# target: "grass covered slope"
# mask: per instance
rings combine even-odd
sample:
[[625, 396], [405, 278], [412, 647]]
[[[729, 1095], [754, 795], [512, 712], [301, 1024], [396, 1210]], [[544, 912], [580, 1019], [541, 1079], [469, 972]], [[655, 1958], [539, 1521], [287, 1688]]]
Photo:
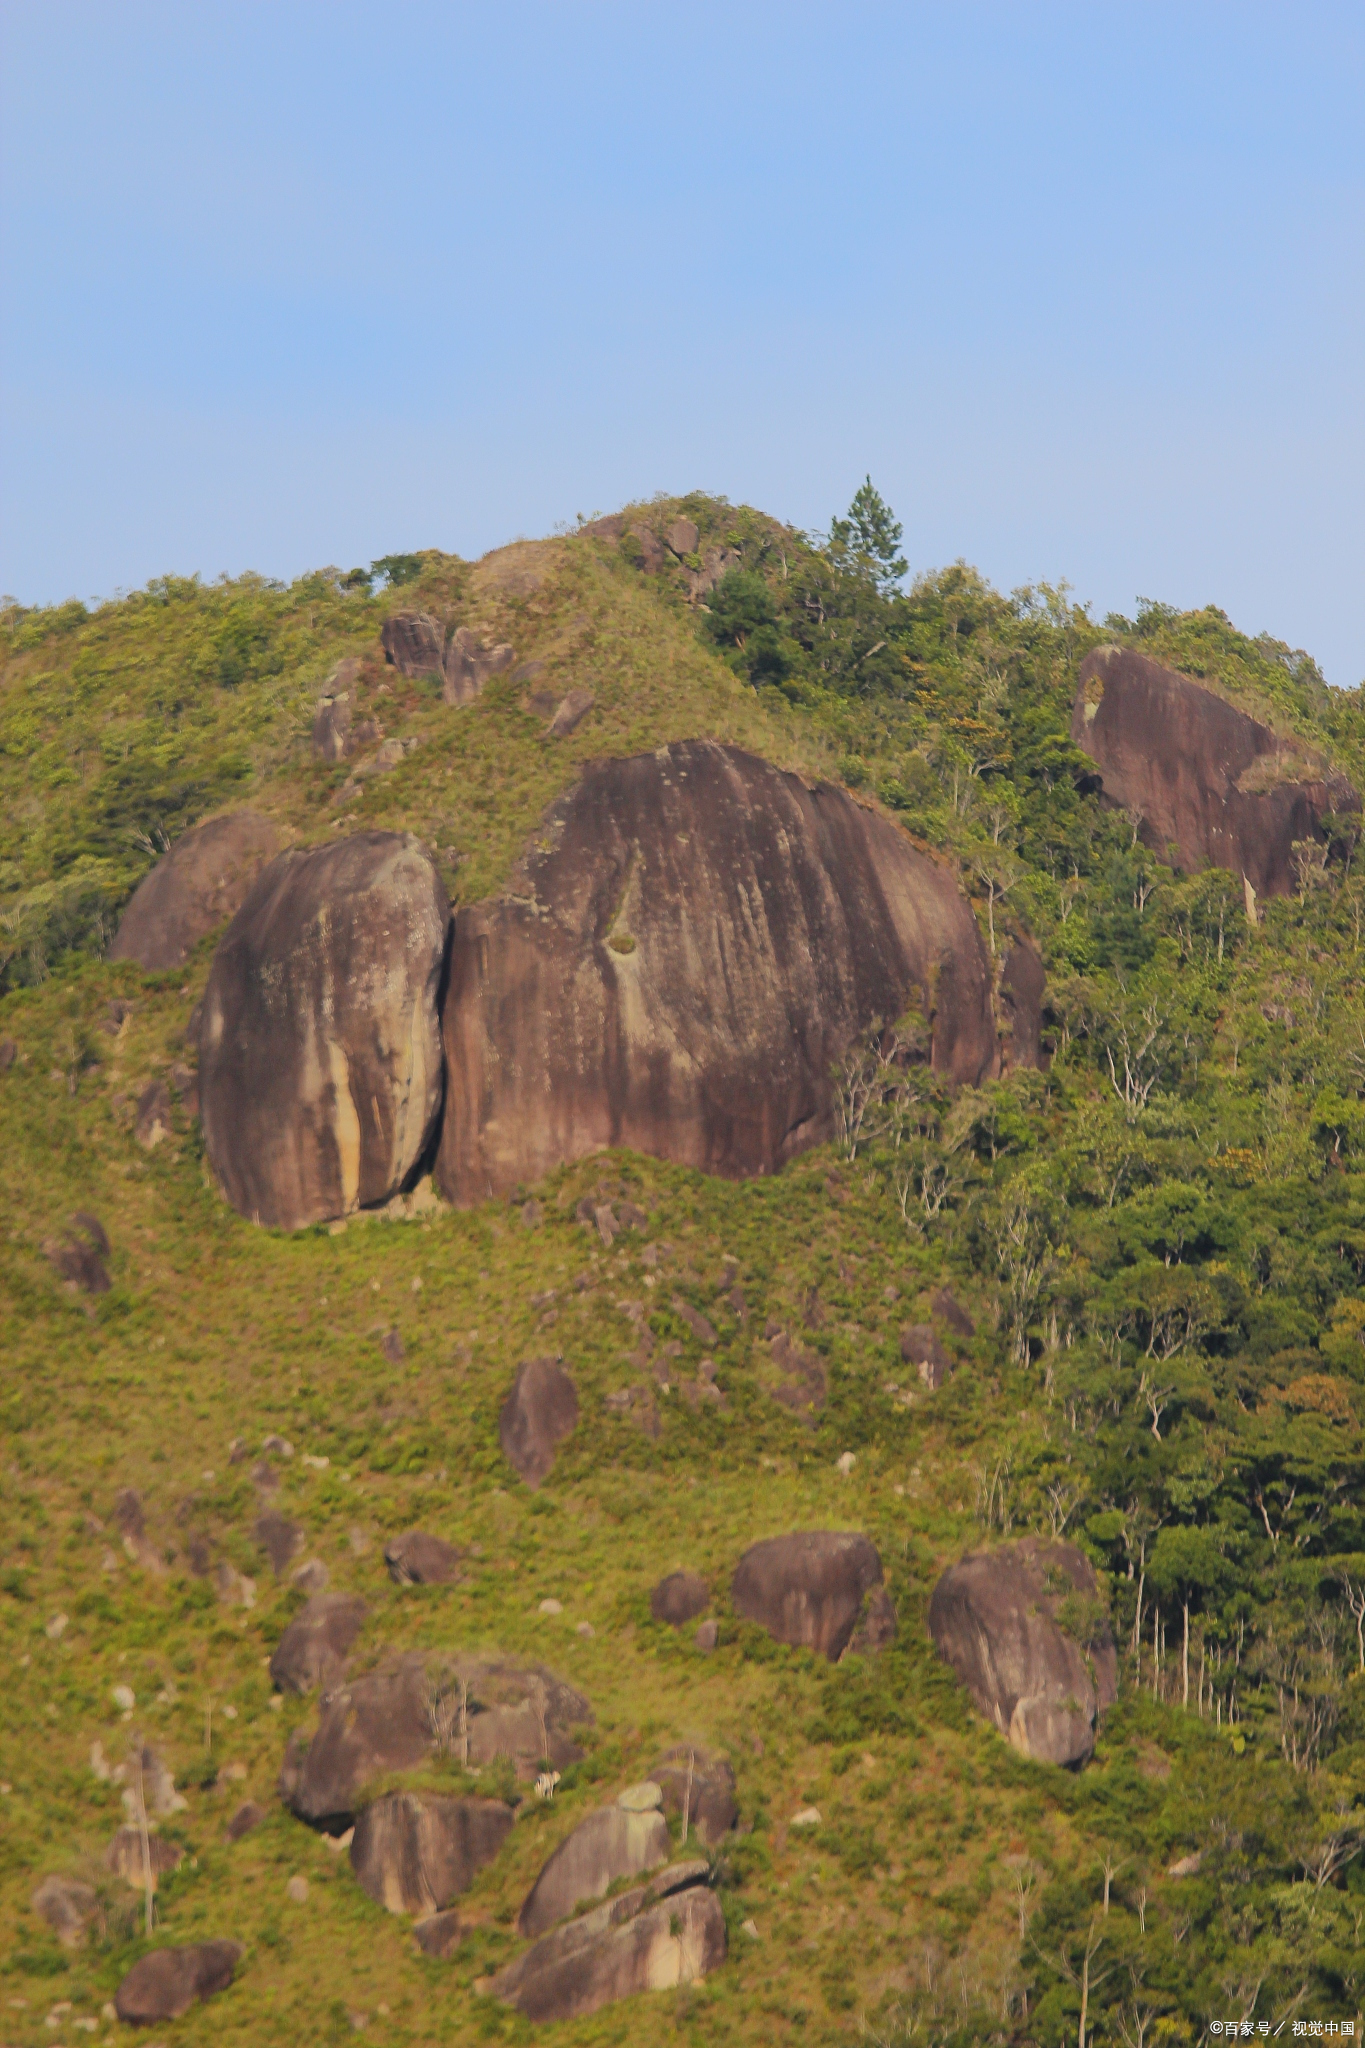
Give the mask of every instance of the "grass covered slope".
[[[1055, 2042], [1086, 2024], [1096, 2040], [1198, 2041], [1209, 2018], [1354, 2017], [1365, 1960], [1365, 1682], [1359, 1650], [1365, 1398], [1365, 1007], [1360, 994], [1361, 888], [1350, 824], [1335, 826], [1328, 861], [1248, 929], [1236, 877], [1172, 875], [1090, 794], [1068, 731], [1078, 662], [1100, 639], [1127, 639], [1308, 737], [1360, 783], [1360, 704], [1322, 693], [1308, 660], [1206, 612], [1094, 623], [1058, 589], [999, 596], [961, 565], [896, 594], [866, 521], [816, 546], [759, 514], [697, 498], [632, 509], [621, 536], [519, 544], [475, 566], [422, 555], [378, 598], [364, 579], [160, 587], [99, 611], [13, 614], [0, 690], [3, 814], [0, 1124], [9, 1169], [0, 1181], [0, 1639], [10, 1680], [0, 1705], [0, 2038], [68, 2039], [145, 1948], [142, 1900], [103, 1869], [122, 1794], [91, 1762], [121, 1766], [140, 1735], [169, 1763], [186, 1804], [159, 1825], [186, 1856], [157, 1892], [155, 1941], [232, 1937], [245, 1947], [235, 1987], [164, 2031], [167, 2039], [286, 2043], [366, 2036], [399, 2043], [530, 2039], [533, 2030], [474, 1990], [518, 1945], [514, 1913], [554, 1841], [679, 1741], [723, 1748], [735, 1767], [742, 1828], [718, 1856], [730, 1960], [705, 1982], [560, 2027], [556, 2040]], [[634, 1156], [603, 1156], [475, 1211], [427, 1207], [284, 1238], [236, 1219], [207, 1181], [197, 1125], [177, 1102], [170, 1136], [146, 1151], [131, 1128], [142, 1090], [178, 1064], [212, 944], [183, 973], [151, 978], [100, 956], [155, 848], [213, 808], [250, 802], [305, 843], [362, 824], [418, 831], [461, 902], [493, 890], [578, 761], [695, 735], [735, 741], [806, 773], [834, 773], [954, 861], [998, 960], [1014, 930], [1031, 932], [1049, 967], [1051, 1068], [948, 1097], [910, 1068], [849, 1062], [844, 1141], [765, 1181], [728, 1185]], [[506, 1847], [459, 1905], [470, 1934], [451, 1960], [434, 1963], [273, 1794], [286, 1739], [316, 1702], [271, 1699], [266, 1661], [303, 1594], [274, 1575], [251, 1530], [265, 1498], [304, 1527], [304, 1550], [370, 1606], [352, 1669], [407, 1647], [493, 1649], [541, 1659], [591, 1698], [597, 1726], [552, 1804], [524, 1801]], [[1091, 1763], [1074, 1776], [1025, 1762], [981, 1720], [932, 1651], [924, 1615], [937, 1574], [964, 1551], [1026, 1531], [1063, 1532], [1097, 1563], [1120, 1649], [1120, 1694]], [[901, 1629], [883, 1656], [830, 1667], [733, 1619], [725, 1592], [738, 1554], [760, 1536], [819, 1526], [864, 1528], [880, 1549]], [[436, 610], [518, 660], [460, 711], [383, 665], [376, 633], [397, 604]], [[523, 1489], [498, 1450], [498, 1410], [520, 1360], [554, 1351], [576, 1376], [582, 1416], [539, 1494]], [[345, 653], [362, 657], [357, 712], [416, 745], [388, 774], [314, 762], [308, 733], [319, 688]], [[976, 1319], [943, 1389], [926, 1394], [899, 1343], [945, 1283]], [[649, 1587], [679, 1565], [709, 1576], [722, 1629], [713, 1655], [649, 1618]], [[469, 1550], [460, 1586], [393, 1586], [383, 1542], [417, 1524]], [[88, 1946], [64, 1951], [29, 1903], [50, 1871], [87, 1879], [102, 1907]], [[770, 1324], [820, 1356], [829, 1394], [808, 1422], [778, 1403]], [[107, 1294], [66, 1286], [52, 1261], [78, 1211], [97, 1215], [110, 1240]], [[581, 1197], [637, 1203], [648, 1221], [608, 1246], [576, 1216]], [[698, 547], [652, 571], [630, 523], [657, 531], [692, 519]], [[530, 699], [590, 688], [590, 716], [561, 741]], [[676, 1352], [666, 1395], [631, 1358], [641, 1323]], [[251, 1796], [268, 1819], [233, 1845], [225, 1822]], [[145, 1535], [123, 1542], [121, 1489], [141, 1496]], [[705, 1356], [724, 1402], [700, 1395]]]

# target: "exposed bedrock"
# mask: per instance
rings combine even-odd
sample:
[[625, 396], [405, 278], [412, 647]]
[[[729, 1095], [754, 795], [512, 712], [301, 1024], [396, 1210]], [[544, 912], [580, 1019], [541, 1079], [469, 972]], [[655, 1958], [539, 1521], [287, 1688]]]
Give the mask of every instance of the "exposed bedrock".
[[187, 832], [147, 874], [126, 906], [108, 955], [113, 960], [131, 960], [149, 972], [169, 971], [182, 965], [201, 938], [235, 914], [263, 865], [280, 850], [280, 834], [271, 820], [248, 810], [213, 818]]
[[941, 1576], [929, 1604], [929, 1626], [936, 1648], [964, 1682], [975, 1704], [1023, 1755], [1066, 1766], [1082, 1762], [1093, 1752], [1097, 1716], [1116, 1699], [1116, 1653], [1090, 1562], [1073, 1545], [1028, 1538], [988, 1552], [968, 1555]]
[[289, 1230], [341, 1215], [392, 1196], [423, 1155], [441, 1106], [442, 1073], [437, 1004], [447, 925], [447, 900], [431, 859], [412, 836], [370, 831], [327, 846], [281, 854], [259, 877], [217, 948], [205, 993], [200, 1034], [199, 1090], [207, 1154], [230, 1202], [244, 1216]]
[[1215, 865], [1245, 877], [1259, 896], [1289, 894], [1296, 885], [1291, 850], [1294, 842], [1312, 839], [1326, 812], [1360, 809], [1360, 794], [1306, 742], [1280, 734], [1198, 683], [1131, 649], [1111, 645], [1093, 649], [1081, 665], [1072, 720], [1072, 739], [1097, 764], [1106, 800], [1137, 815], [1144, 844], [1183, 870]]
[[502, 896], [457, 912], [442, 1024], [448, 1083], [436, 1178], [449, 1198], [464, 1204], [505, 1192], [601, 1145], [626, 1146], [730, 1177], [766, 1172], [833, 1133], [830, 1068], [874, 1018], [894, 1019], [916, 997], [930, 1023], [933, 1068], [955, 1081], [977, 1083], [999, 1067], [989, 961], [974, 917], [951, 872], [886, 819], [827, 783], [814, 787], [739, 749], [693, 740], [627, 759], [596, 761], [553, 807]]

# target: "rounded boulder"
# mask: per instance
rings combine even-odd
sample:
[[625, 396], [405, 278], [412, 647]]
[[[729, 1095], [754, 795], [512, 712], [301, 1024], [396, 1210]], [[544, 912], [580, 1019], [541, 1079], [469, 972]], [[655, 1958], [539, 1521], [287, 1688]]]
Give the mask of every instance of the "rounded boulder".
[[447, 899], [431, 859], [413, 836], [371, 831], [334, 844], [280, 855], [258, 878], [216, 950], [202, 1006], [199, 1077], [203, 1129], [210, 1162], [233, 1208], [257, 1222], [291, 1230], [380, 1202], [396, 1191], [423, 1156], [441, 1107], [442, 1073], [437, 1004], [447, 925]]
[[740, 1559], [732, 1579], [732, 1601], [736, 1614], [763, 1627], [778, 1641], [816, 1650], [834, 1663], [849, 1645], [860, 1619], [867, 1594], [882, 1581], [882, 1564], [876, 1548], [866, 1536], [857, 1532], [809, 1531], [772, 1538], [752, 1546]]
[[214, 818], [186, 832], [142, 880], [125, 909], [108, 955], [113, 960], [131, 960], [149, 972], [169, 971], [182, 965], [198, 942], [237, 911], [264, 864], [279, 852], [280, 833], [272, 821], [248, 809]]

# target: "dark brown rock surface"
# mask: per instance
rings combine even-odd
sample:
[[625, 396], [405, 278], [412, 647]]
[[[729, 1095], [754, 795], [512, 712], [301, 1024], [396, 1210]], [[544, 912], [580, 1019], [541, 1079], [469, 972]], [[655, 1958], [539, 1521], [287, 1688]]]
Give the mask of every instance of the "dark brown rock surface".
[[737, 1614], [766, 1628], [777, 1640], [817, 1650], [835, 1662], [847, 1647], [860, 1618], [865, 1596], [882, 1581], [882, 1565], [876, 1548], [865, 1535], [856, 1532], [810, 1531], [772, 1538], [752, 1546], [739, 1561], [732, 1579], [732, 1603]]
[[886, 819], [827, 783], [814, 787], [738, 749], [694, 740], [628, 759], [594, 762], [551, 810], [503, 896], [457, 912], [442, 1025], [449, 1081], [436, 1178], [452, 1201], [479, 1202], [602, 1146], [625, 1146], [732, 1177], [768, 1171], [833, 1133], [830, 1069], [874, 1016], [898, 1016], [914, 993], [931, 1019], [933, 1068], [948, 1079], [976, 1083], [999, 1067], [988, 959], [974, 917], [951, 872]]
[[445, 1584], [457, 1582], [461, 1576], [459, 1567], [462, 1554], [458, 1548], [423, 1530], [413, 1529], [393, 1538], [385, 1545], [384, 1558], [390, 1577], [398, 1584]]
[[114, 2001], [118, 2017], [127, 2023], [144, 2026], [171, 2020], [183, 2015], [195, 2002], [230, 1987], [241, 1952], [237, 1943], [219, 1940], [188, 1946], [157, 1949], [142, 1957], [122, 1980]]
[[445, 651], [442, 664], [444, 679], [442, 697], [445, 704], [457, 706], [471, 702], [480, 694], [490, 677], [509, 668], [515, 659], [514, 648], [505, 644], [490, 649], [478, 641], [469, 628], [461, 626], [455, 630]]
[[133, 961], [148, 971], [161, 972], [181, 966], [202, 937], [236, 913], [262, 866], [280, 850], [280, 834], [272, 821], [251, 811], [240, 811], [210, 820], [186, 833], [142, 880], [125, 909], [108, 957]]
[[1360, 810], [1360, 794], [1304, 741], [1285, 737], [1196, 681], [1128, 648], [1110, 645], [1094, 649], [1081, 664], [1072, 720], [1071, 739], [1097, 764], [1107, 801], [1142, 817], [1141, 837], [1152, 850], [1186, 871], [1214, 864], [1246, 878], [1259, 896], [1289, 894], [1296, 885], [1291, 854], [1292, 843], [1313, 838], [1326, 811]]
[[207, 981], [200, 1032], [200, 1096], [207, 1154], [231, 1203], [242, 1215], [288, 1230], [390, 1197], [421, 1158], [441, 1106], [442, 1076], [436, 1001], [445, 945], [447, 904], [435, 867], [419, 843], [408, 835], [374, 832], [279, 857], [259, 878], [220, 943]]
[[681, 1818], [686, 1812], [688, 1841], [696, 1840], [706, 1847], [716, 1847], [734, 1825], [737, 1815], [734, 1772], [728, 1761], [702, 1746], [682, 1744], [670, 1749], [650, 1771], [650, 1778], [661, 1787], [665, 1816]]
[[[977, 1706], [1018, 1749], [1031, 1758], [1066, 1765], [1081, 1762], [1093, 1752], [1096, 1718], [1116, 1697], [1117, 1664], [1113, 1641], [1099, 1607], [1097, 1581], [1088, 1560], [1072, 1545], [1028, 1539], [965, 1557], [941, 1576], [929, 1605], [929, 1628], [940, 1654], [959, 1675]], [[1064, 1599], [1078, 1594], [1088, 1649], [1055, 1619]]]
[[301, 1694], [335, 1684], [341, 1677], [350, 1648], [366, 1617], [366, 1603], [357, 1595], [322, 1593], [313, 1596], [287, 1627], [270, 1660], [270, 1677], [280, 1691]]
[[653, 1618], [675, 1627], [680, 1627], [701, 1615], [710, 1604], [711, 1594], [707, 1581], [695, 1572], [680, 1570], [669, 1574], [652, 1589], [650, 1602]]
[[922, 1384], [932, 1391], [941, 1386], [951, 1370], [951, 1362], [931, 1323], [905, 1326], [900, 1335], [900, 1353], [903, 1362], [914, 1365]]
[[1001, 1003], [1010, 1029], [1002, 1044], [1002, 1056], [1007, 1067], [1036, 1069], [1043, 1063], [1042, 1032], [1042, 1013], [1046, 987], [1046, 977], [1041, 959], [1031, 944], [1022, 939], [1015, 942], [1003, 960], [1000, 984]]
[[409, 611], [399, 611], [390, 615], [381, 627], [380, 639], [386, 661], [410, 678], [441, 673], [444, 647], [444, 629], [440, 621], [428, 614]]
[[357, 1816], [349, 1860], [364, 1891], [390, 1912], [427, 1915], [444, 1908], [470, 1885], [478, 1871], [496, 1856], [513, 1824], [513, 1812], [502, 1800], [457, 1798], [396, 1792], [377, 1799]]
[[578, 1417], [578, 1399], [574, 1384], [568, 1373], [552, 1358], [529, 1359], [521, 1366], [500, 1414], [500, 1441], [504, 1454], [528, 1486], [536, 1490], [550, 1471], [559, 1442], [572, 1432]]

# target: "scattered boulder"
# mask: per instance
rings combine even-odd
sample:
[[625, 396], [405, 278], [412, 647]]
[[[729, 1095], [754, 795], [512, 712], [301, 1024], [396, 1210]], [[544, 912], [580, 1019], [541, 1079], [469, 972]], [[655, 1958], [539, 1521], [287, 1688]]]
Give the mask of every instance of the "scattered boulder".
[[324, 1593], [313, 1596], [287, 1627], [270, 1660], [270, 1676], [277, 1690], [303, 1695], [316, 1688], [334, 1685], [341, 1677], [349, 1650], [367, 1615], [366, 1603], [358, 1595]]
[[311, 1740], [300, 1729], [290, 1741], [279, 1780], [280, 1796], [298, 1816], [331, 1832], [342, 1832], [355, 1817], [365, 1787], [378, 1778], [418, 1768], [439, 1750], [480, 1769], [505, 1757], [529, 1780], [548, 1764], [562, 1770], [583, 1757], [571, 1731], [594, 1718], [588, 1701], [542, 1666], [460, 1659], [443, 1662], [414, 1653], [326, 1693], [320, 1702], [317, 1729]]
[[901, 1361], [915, 1366], [921, 1383], [931, 1391], [940, 1388], [952, 1369], [952, 1363], [932, 1324], [915, 1324], [902, 1329], [900, 1340]]
[[13, 1066], [18, 1056], [18, 1044], [11, 1036], [0, 1037], [0, 1072], [8, 1072]]
[[425, 1915], [444, 1908], [471, 1884], [477, 1872], [497, 1855], [513, 1823], [513, 1812], [502, 1800], [443, 1797], [396, 1792], [377, 1799], [358, 1815], [350, 1849], [351, 1864], [364, 1891], [390, 1912]]
[[262, 867], [278, 852], [282, 840], [274, 822], [247, 809], [209, 820], [186, 833], [142, 880], [124, 911], [108, 955], [112, 960], [131, 960], [149, 972], [164, 972], [182, 966], [201, 939], [236, 913]]
[[578, 1397], [573, 1380], [557, 1361], [548, 1357], [524, 1361], [501, 1411], [499, 1431], [503, 1453], [530, 1489], [537, 1489], [551, 1470], [558, 1445], [574, 1430], [578, 1417]]
[[390, 615], [382, 624], [380, 639], [386, 662], [410, 678], [442, 673], [444, 645], [444, 627], [431, 614], [409, 611], [400, 611]]
[[975, 1324], [970, 1316], [948, 1289], [938, 1289], [931, 1296], [931, 1314], [945, 1324], [953, 1333], [966, 1338], [972, 1338], [975, 1334]]
[[701, 1622], [693, 1637], [697, 1648], [707, 1655], [716, 1649], [719, 1639], [719, 1627], [715, 1618]]
[[480, 694], [490, 677], [509, 668], [515, 659], [514, 649], [508, 644], [489, 649], [478, 641], [468, 627], [461, 626], [455, 630], [445, 651], [442, 666], [444, 678], [442, 697], [446, 705], [459, 706], [471, 702]]
[[50, 1240], [44, 1244], [45, 1254], [60, 1276], [83, 1292], [97, 1295], [108, 1292], [112, 1284], [106, 1266], [110, 1253], [109, 1239], [100, 1221], [89, 1212], [79, 1211], [72, 1216], [64, 1241]]
[[633, 1994], [694, 1982], [719, 1967], [726, 1957], [725, 1918], [718, 1899], [706, 1886], [707, 1866], [694, 1861], [663, 1873], [651, 1886], [634, 1888], [549, 1933], [481, 1987], [538, 2023], [580, 2017]]
[[260, 876], [220, 943], [207, 982], [200, 1033], [200, 1094], [207, 1155], [233, 1207], [255, 1221], [291, 1230], [388, 1199], [418, 1163], [430, 1137], [441, 1104], [442, 1076], [436, 997], [444, 956], [447, 903], [435, 866], [411, 835], [368, 832], [332, 844], [283, 854]]
[[1359, 792], [1306, 742], [1268, 727], [1214, 691], [1130, 648], [1110, 645], [1092, 649], [1080, 666], [1071, 730], [1073, 742], [1096, 763], [1105, 801], [1128, 812], [1148, 848], [1184, 871], [1215, 864], [1243, 877], [1256, 896], [1286, 896], [1296, 887], [1292, 845], [1316, 838], [1325, 813], [1360, 810]]
[[30, 1902], [32, 1910], [43, 1919], [56, 1935], [62, 1947], [73, 1948], [83, 1945], [88, 1930], [98, 1915], [98, 1899], [93, 1887], [77, 1879], [51, 1874], [35, 1889]]
[[594, 706], [595, 700], [593, 692], [581, 687], [575, 687], [561, 700], [548, 721], [547, 730], [553, 737], [565, 737], [573, 732]]
[[412, 1529], [392, 1539], [384, 1548], [384, 1558], [391, 1578], [398, 1584], [445, 1584], [458, 1582], [461, 1576], [459, 1568], [462, 1552], [456, 1547], [425, 1531]]
[[235, 1843], [257, 1827], [265, 1819], [265, 1811], [256, 1801], [248, 1800], [238, 1807], [228, 1823], [225, 1831], [228, 1841]]
[[915, 998], [929, 1019], [933, 1070], [950, 1080], [975, 1083], [999, 1069], [989, 961], [972, 912], [951, 871], [885, 818], [828, 783], [815, 786], [735, 748], [691, 740], [628, 759], [594, 760], [551, 810], [501, 896], [457, 911], [442, 1019], [448, 1095], [435, 1175], [443, 1192], [458, 1204], [485, 1200], [603, 1146], [628, 1147], [735, 1178], [770, 1170], [833, 1133], [832, 1068], [875, 1017], [897, 1016]]
[[703, 1613], [711, 1600], [710, 1588], [705, 1579], [692, 1571], [680, 1570], [669, 1574], [654, 1587], [650, 1601], [652, 1618], [679, 1628]]
[[810, 1531], [772, 1538], [752, 1546], [739, 1560], [732, 1579], [732, 1603], [737, 1614], [764, 1627], [776, 1640], [817, 1650], [834, 1663], [843, 1654], [858, 1624], [866, 1595], [883, 1580], [880, 1554], [866, 1536], [856, 1532]]
[[256, 1541], [265, 1551], [277, 1579], [281, 1577], [304, 1546], [305, 1536], [302, 1528], [273, 1509], [266, 1509], [256, 1520], [253, 1532]]
[[771, 1396], [809, 1426], [813, 1426], [827, 1399], [827, 1368], [819, 1354], [795, 1339], [784, 1329], [770, 1325], [765, 1333], [772, 1363], [778, 1376], [769, 1389]]
[[180, 2018], [196, 2002], [230, 1987], [241, 1952], [239, 1944], [222, 1940], [188, 1946], [157, 1949], [142, 1957], [121, 1981], [114, 2002], [118, 2017], [127, 2023], [144, 2026]]
[[147, 1836], [147, 1855], [144, 1863], [142, 1831], [139, 1826], [125, 1826], [117, 1831], [111, 1841], [105, 1859], [108, 1870], [133, 1890], [145, 1890], [149, 1870], [153, 1892], [161, 1878], [178, 1868], [184, 1857], [184, 1850], [154, 1833]]
[[715, 1847], [734, 1825], [737, 1815], [734, 1771], [727, 1760], [700, 1746], [680, 1744], [669, 1750], [650, 1771], [650, 1778], [661, 1787], [664, 1813], [670, 1817], [686, 1817], [686, 1841], [694, 1837], [705, 1847]]
[[464, 1927], [458, 1914], [452, 1910], [432, 1914], [417, 1923], [413, 1930], [416, 1941], [425, 1954], [434, 1959], [444, 1960], [454, 1953], [463, 1937]]
[[968, 1555], [942, 1575], [930, 1600], [929, 1628], [937, 1649], [962, 1680], [979, 1709], [1025, 1756], [1066, 1766], [1083, 1762], [1093, 1751], [1097, 1717], [1117, 1696], [1116, 1654], [1090, 1562], [1072, 1545], [1026, 1538], [993, 1551]]
[[316, 758], [331, 763], [337, 763], [349, 757], [356, 743], [353, 733], [353, 691], [360, 661], [353, 657], [340, 662], [318, 702], [311, 733], [312, 746]]
[[659, 1787], [651, 1786], [652, 1803], [641, 1810], [638, 1804], [623, 1803], [626, 1795], [613, 1806], [589, 1814], [551, 1853], [522, 1905], [517, 1924], [523, 1934], [536, 1935], [571, 1914], [586, 1900], [602, 1898], [618, 1879], [637, 1876], [668, 1861], [671, 1845]]
[[165, 1080], [157, 1078], [150, 1082], [138, 1097], [134, 1126], [134, 1139], [144, 1150], [152, 1150], [171, 1133], [171, 1106], [169, 1090]]
[[1202, 1867], [1202, 1852], [1196, 1851], [1177, 1859], [1167, 1868], [1166, 1875], [1170, 1878], [1178, 1880], [1198, 1874]]

